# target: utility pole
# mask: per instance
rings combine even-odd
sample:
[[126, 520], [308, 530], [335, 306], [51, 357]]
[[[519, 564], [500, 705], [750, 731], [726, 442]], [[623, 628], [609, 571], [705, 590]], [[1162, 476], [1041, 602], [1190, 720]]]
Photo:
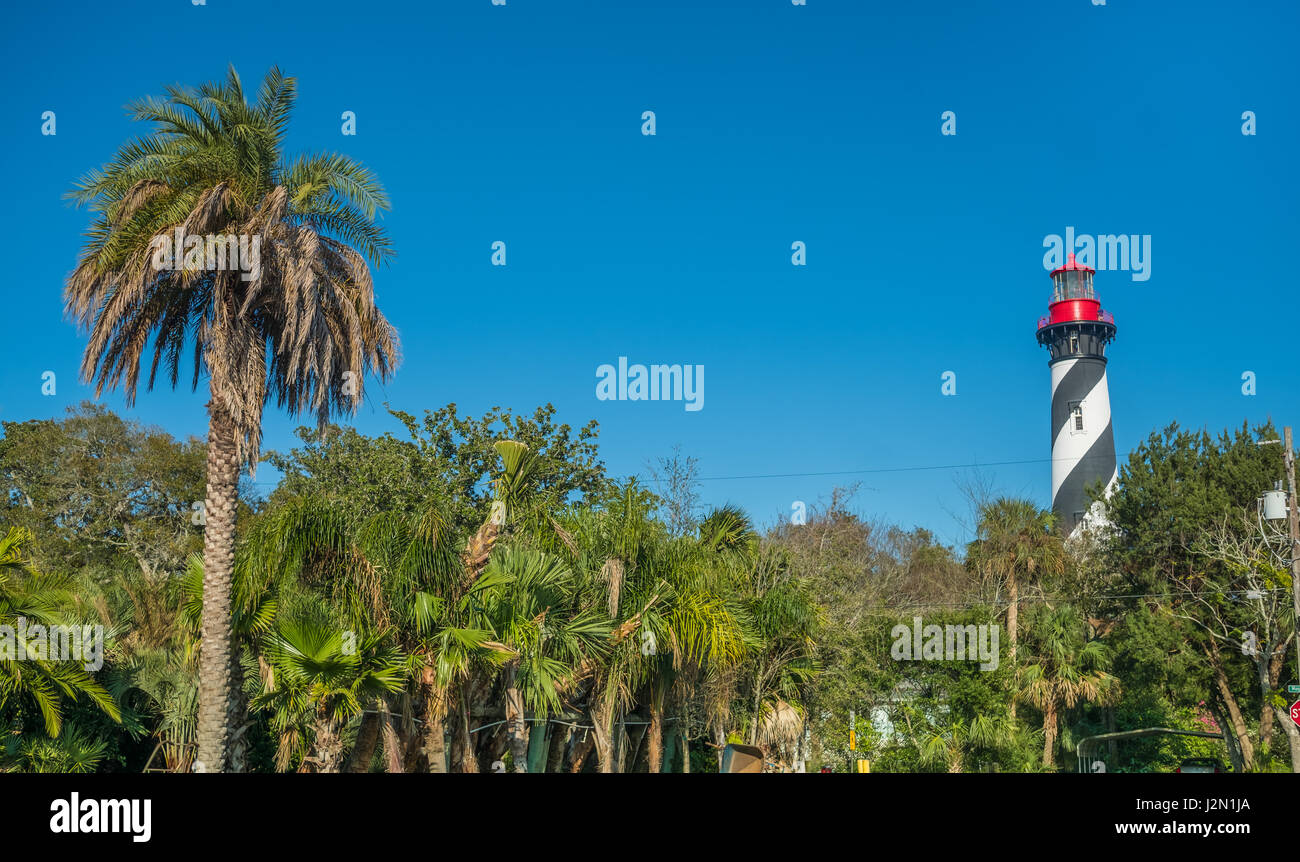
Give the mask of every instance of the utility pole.
[[1288, 521], [1291, 546], [1290, 560], [1291, 564], [1293, 603], [1295, 618], [1294, 633], [1296, 652], [1297, 682], [1300, 682], [1300, 512], [1297, 505], [1295, 465], [1293, 446], [1292, 428], [1288, 425], [1284, 429], [1284, 455], [1288, 485]]

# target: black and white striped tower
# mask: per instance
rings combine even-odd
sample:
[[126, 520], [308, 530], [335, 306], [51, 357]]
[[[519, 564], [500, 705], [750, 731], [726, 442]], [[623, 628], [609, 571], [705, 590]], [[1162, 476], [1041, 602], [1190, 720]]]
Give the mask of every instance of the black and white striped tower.
[[1048, 316], [1038, 320], [1037, 341], [1049, 349], [1051, 378], [1052, 507], [1067, 535], [1079, 526], [1090, 509], [1087, 489], [1100, 481], [1108, 488], [1118, 479], [1108, 391], [1106, 348], [1117, 332], [1113, 316], [1102, 310], [1093, 288], [1094, 269], [1077, 263], [1072, 253], [1065, 266], [1052, 271], [1053, 294]]

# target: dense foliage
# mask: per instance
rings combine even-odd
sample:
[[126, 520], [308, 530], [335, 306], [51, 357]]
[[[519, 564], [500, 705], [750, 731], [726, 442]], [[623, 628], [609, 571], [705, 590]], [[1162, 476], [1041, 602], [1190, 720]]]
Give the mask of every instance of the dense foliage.
[[[348, 428], [301, 429], [299, 447], [266, 455], [282, 476], [265, 496], [244, 485], [233, 584], [235, 658], [228, 769], [256, 771], [715, 771], [726, 742], [760, 744], [775, 769], [847, 769], [866, 758], [874, 771], [1074, 770], [1074, 746], [1083, 735], [1146, 727], [1229, 731], [1227, 743], [1190, 737], [1132, 739], [1100, 754], [1109, 770], [1172, 770], [1184, 756], [1221, 756], [1243, 770], [1287, 769], [1289, 725], [1280, 707], [1291, 628], [1288, 571], [1271, 557], [1251, 496], [1281, 471], [1271, 428], [1212, 437], [1169, 429], [1134, 450], [1111, 501], [1112, 527], [1089, 540], [1063, 540], [1045, 513], [1019, 500], [976, 500], [976, 540], [960, 554], [928, 533], [865, 521], [851, 511], [851, 491], [840, 490], [802, 522], [757, 530], [738, 509], [694, 510], [693, 465], [675, 454], [660, 463], [675, 479], [670, 488], [606, 475], [593, 423], [575, 434], [548, 406], [522, 417], [497, 408], [480, 418], [462, 417], [453, 405], [416, 418], [394, 411], [406, 434], [368, 437]], [[6, 729], [2, 768], [14, 771], [181, 770], [194, 769], [203, 577], [202, 524], [191, 504], [201, 494], [204, 449], [86, 403], [61, 420], [4, 423], [0, 468], [5, 484], [0, 535], [0, 623], [102, 624], [107, 640], [101, 668], [47, 659], [0, 661], [0, 719]], [[969, 660], [899, 658], [899, 626], [959, 627], [1001, 633], [996, 667]], [[1014, 652], [1007, 620], [1011, 607], [1019, 610]], [[1241, 649], [1245, 631], [1253, 632], [1256, 654]]]

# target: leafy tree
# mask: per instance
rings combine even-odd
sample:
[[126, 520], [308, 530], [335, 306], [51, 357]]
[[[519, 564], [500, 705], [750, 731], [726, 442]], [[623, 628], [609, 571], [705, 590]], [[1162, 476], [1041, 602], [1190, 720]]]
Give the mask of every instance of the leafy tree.
[[0, 520], [29, 529], [35, 538], [28, 552], [46, 569], [68, 571], [89, 567], [119, 572], [130, 564], [148, 579], [166, 578], [182, 569], [186, 555], [202, 548], [202, 529], [194, 524], [196, 514], [192, 504], [203, 501], [205, 446], [198, 440], [177, 441], [163, 431], [123, 419], [102, 406], [85, 401], [60, 421], [3, 422], [4, 436], [0, 441], [0, 479], [5, 484], [0, 503]]
[[[1107, 503], [1107, 515], [1112, 526], [1103, 540], [1101, 555], [1108, 571], [1114, 573], [1108, 592], [1136, 597], [1112, 602], [1107, 611], [1111, 618], [1128, 617], [1136, 606], [1144, 606], [1172, 631], [1183, 657], [1198, 662], [1202, 687], [1172, 690], [1173, 706], [1185, 710], [1206, 699], [1230, 736], [1229, 750], [1244, 770], [1254, 769], [1260, 748], [1268, 749], [1274, 715], [1271, 705], [1259, 702], [1259, 684], [1237, 649], [1228, 649], [1208, 632], [1215, 626], [1206, 604], [1186, 601], [1188, 587], [1198, 584], [1230, 585], [1235, 578], [1222, 563], [1196, 550], [1199, 542], [1233, 513], [1254, 512], [1256, 497], [1283, 473], [1279, 447], [1256, 444], [1278, 438], [1270, 424], [1251, 430], [1247, 425], [1214, 438], [1205, 431], [1189, 431], [1172, 424], [1136, 446], [1121, 469], [1118, 484]], [[1231, 522], [1229, 535], [1240, 539], [1246, 522], [1242, 519]], [[1247, 715], [1257, 709], [1261, 717], [1253, 729]]]
[[460, 416], [455, 404], [426, 412], [422, 421], [405, 411], [388, 410], [408, 431], [408, 440], [393, 436], [367, 437], [351, 429], [297, 430], [302, 445], [286, 453], [270, 453], [268, 460], [285, 475], [273, 498], [314, 495], [331, 501], [346, 517], [359, 521], [380, 512], [417, 517], [435, 500], [457, 533], [473, 531], [484, 521], [493, 497], [490, 480], [498, 463], [497, 442], [510, 439], [527, 447], [535, 458], [526, 493], [530, 508], [557, 510], [576, 499], [608, 491], [608, 480], [596, 451], [597, 425], [592, 421], [575, 433], [569, 425], [555, 422], [555, 407], [545, 404], [528, 417], [495, 407], [479, 418]]

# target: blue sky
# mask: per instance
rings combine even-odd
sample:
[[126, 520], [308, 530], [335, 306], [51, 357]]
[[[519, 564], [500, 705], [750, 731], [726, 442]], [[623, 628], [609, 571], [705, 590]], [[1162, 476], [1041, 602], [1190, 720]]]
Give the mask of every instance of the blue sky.
[[[416, 413], [451, 402], [476, 415], [498, 404], [526, 412], [549, 401], [572, 426], [598, 419], [605, 462], [613, 473], [639, 472], [675, 444], [700, 460], [707, 503], [738, 502], [763, 523], [825, 498], [836, 484], [863, 482], [855, 505], [866, 516], [934, 529], [947, 542], [965, 541], [964, 464], [1016, 461], [983, 470], [998, 490], [1050, 504], [1049, 374], [1033, 332], [1050, 294], [1042, 240], [1065, 231], [1151, 235], [1151, 279], [1101, 271], [1096, 287], [1119, 327], [1108, 374], [1119, 454], [1170, 421], [1214, 430], [1248, 421], [1300, 422], [1299, 385], [1288, 358], [1297, 190], [1295, 5], [1125, 2], [882, 3], [859, 0], [634, 2], [275, 3], [167, 1], [16, 6], [9, 13], [0, 59], [10, 84], [0, 92], [9, 176], [0, 227], [9, 243], [5, 338], [0, 350], [0, 419], [52, 417], [93, 393], [75, 378], [83, 339], [62, 316], [61, 289], [89, 219], [61, 194], [136, 132], [122, 106], [167, 84], [218, 79], [233, 62], [250, 89], [273, 63], [298, 78], [300, 95], [289, 139], [294, 150], [347, 152], [378, 172], [395, 204], [385, 218], [399, 257], [376, 277], [380, 304], [402, 335], [405, 362], [387, 387], [372, 385], [355, 425], [367, 434], [399, 429], [381, 403]], [[630, 362], [705, 365], [705, 409], [688, 413], [680, 402], [597, 401], [596, 368], [626, 355]], [[180, 435], [206, 433], [205, 392], [144, 393], [130, 414]], [[268, 408], [265, 445], [286, 448], [296, 421]], [[492, 242], [507, 242], [507, 267], [490, 265]], [[791, 266], [792, 242], [807, 243], [807, 266]], [[957, 373], [957, 396], [941, 395], [941, 373]], [[957, 135], [940, 135], [942, 112], [955, 111]], [[342, 111], [356, 113], [357, 135], [341, 135]], [[42, 112], [56, 112], [57, 135], [41, 135]], [[43, 371], [56, 371], [57, 394], [41, 395]], [[1243, 111], [1256, 112], [1257, 135], [1241, 134]], [[641, 135], [644, 110], [656, 112], [656, 136]], [[1256, 373], [1257, 395], [1243, 396], [1241, 374]]]

